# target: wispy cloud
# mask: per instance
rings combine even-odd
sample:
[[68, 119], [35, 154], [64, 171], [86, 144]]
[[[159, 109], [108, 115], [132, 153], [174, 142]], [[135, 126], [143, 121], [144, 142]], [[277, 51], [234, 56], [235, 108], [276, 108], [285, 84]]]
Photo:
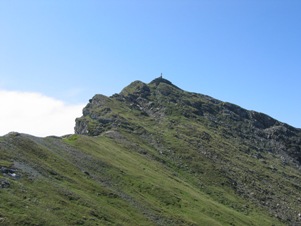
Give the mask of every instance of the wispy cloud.
[[37, 93], [0, 90], [0, 104], [1, 108], [0, 113], [0, 135], [4, 135], [12, 131], [23, 133], [26, 133], [37, 136], [44, 136], [55, 135], [59, 136], [72, 133], [74, 132], [75, 118], [81, 116], [84, 104], [68, 105], [62, 101]]

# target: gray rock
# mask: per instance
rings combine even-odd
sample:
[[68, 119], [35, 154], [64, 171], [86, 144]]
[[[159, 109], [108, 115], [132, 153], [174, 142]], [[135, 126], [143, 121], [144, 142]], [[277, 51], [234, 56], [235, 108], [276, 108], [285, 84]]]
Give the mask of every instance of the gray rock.
[[9, 188], [10, 186], [10, 182], [4, 179], [1, 179], [0, 182], [0, 188], [5, 189], [5, 188]]

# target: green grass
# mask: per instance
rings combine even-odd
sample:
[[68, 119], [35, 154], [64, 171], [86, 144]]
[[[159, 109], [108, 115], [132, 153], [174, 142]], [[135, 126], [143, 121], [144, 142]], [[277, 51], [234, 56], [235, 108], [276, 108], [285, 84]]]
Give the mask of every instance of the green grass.
[[[9, 157], [26, 165], [29, 169], [24, 168], [23, 172], [16, 172], [21, 175], [20, 179], [5, 178], [10, 181], [10, 187], [1, 191], [0, 216], [7, 225], [119, 225], [238, 225], [277, 225], [277, 221], [254, 208], [247, 214], [230, 207], [219, 202], [195, 185], [189, 174], [178, 172], [164, 164], [154, 160], [151, 156], [137, 152], [138, 148], [147, 148], [150, 154], [155, 152], [140, 141], [135, 144], [136, 149], [128, 147], [134, 144], [119, 143], [115, 140], [104, 136], [98, 137], [91, 137], [74, 135], [64, 139], [57, 139], [49, 138], [36, 140], [29, 137], [18, 137], [13, 147], [1, 148], [2, 164], [8, 166], [10, 162], [7, 158]], [[235, 203], [235, 195], [222, 189], [219, 194], [233, 200]], [[38, 171], [38, 176], [30, 171], [31, 167]]]
[[[108, 138], [102, 137], [96, 138], [84, 137], [84, 140], [80, 139], [76, 140], [74, 145], [80, 148], [89, 155], [93, 155], [97, 158], [100, 158], [111, 165], [111, 168], [115, 168], [124, 173], [122, 177], [112, 174], [112, 178], [118, 177], [118, 187], [142, 203], [149, 203], [150, 210], [155, 207], [155, 211], [158, 207], [168, 216], [172, 216], [172, 219], [181, 219], [185, 222], [190, 222], [198, 225], [209, 221], [214, 225], [229, 223], [235, 223], [241, 225], [251, 225], [252, 221], [259, 225], [259, 222], [252, 220], [252, 215], [260, 216], [261, 214], [255, 211], [250, 211], [248, 216], [243, 212], [237, 212], [234, 208], [230, 208], [215, 201], [212, 198], [188, 181], [174, 175], [175, 172], [169, 169], [167, 170], [165, 165], [151, 160], [147, 157], [140, 154], [130, 149], [124, 149], [115, 144], [113, 146]], [[228, 196], [226, 200], [232, 200], [232, 203], [244, 203], [243, 200], [238, 201], [232, 192], [222, 191], [222, 197]], [[267, 217], [267, 221], [262, 215], [260, 222], [263, 225], [268, 225], [273, 221]]]

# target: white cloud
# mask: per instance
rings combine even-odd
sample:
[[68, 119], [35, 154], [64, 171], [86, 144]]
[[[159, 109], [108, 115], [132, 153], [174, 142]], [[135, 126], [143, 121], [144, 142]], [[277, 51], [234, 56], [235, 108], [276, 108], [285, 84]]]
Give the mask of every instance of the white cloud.
[[43, 95], [38, 93], [10, 91], [0, 91], [0, 104], [1, 108], [0, 113], [0, 135], [4, 135], [12, 131], [29, 134], [42, 137], [52, 135], [61, 136], [67, 134], [74, 133], [75, 117], [81, 117], [84, 104], [72, 105], [67, 105], [63, 102]]

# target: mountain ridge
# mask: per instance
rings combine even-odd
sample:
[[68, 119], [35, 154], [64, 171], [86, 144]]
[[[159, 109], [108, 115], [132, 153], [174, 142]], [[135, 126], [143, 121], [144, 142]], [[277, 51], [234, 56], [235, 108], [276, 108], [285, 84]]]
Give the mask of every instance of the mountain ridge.
[[11, 133], [0, 138], [0, 199], [0, 222], [9, 225], [173, 225], [297, 225], [301, 223], [300, 193], [301, 185], [301, 130], [281, 122], [265, 114], [244, 109], [234, 104], [221, 101], [205, 95], [184, 91], [160, 76], [147, 84], [140, 81], [134, 81], [119, 92], [109, 97], [99, 94], [92, 98], [83, 110], [83, 115], [75, 120], [75, 134], [58, 137], [39, 138], [25, 134]]
[[[89, 103], [83, 110], [84, 116], [88, 116], [90, 106], [95, 106], [98, 110], [105, 106], [104, 99], [108, 101], [112, 99], [116, 100], [120, 103], [129, 102], [130, 106], [129, 111], [132, 107], [139, 111], [141, 115], [146, 116], [155, 117], [175, 109], [158, 109], [156, 113], [154, 105], [161, 105], [160, 100], [156, 97], [157, 93], [166, 99], [162, 106], [168, 102], [173, 103], [176, 105], [182, 105], [181, 108], [192, 108], [192, 112], [185, 112], [185, 109], [180, 113], [190, 119], [195, 119], [196, 115], [207, 118], [212, 123], [222, 127], [223, 123], [228, 130], [234, 124], [227, 124], [230, 118], [232, 121], [241, 121], [250, 124], [246, 126], [237, 122], [237, 127], [245, 127], [243, 129], [249, 129], [248, 133], [255, 132], [267, 139], [280, 139], [285, 134], [301, 134], [301, 129], [296, 128], [285, 123], [283, 123], [265, 114], [254, 111], [249, 111], [237, 105], [221, 101], [205, 95], [183, 91], [166, 79], [160, 77], [147, 84], [140, 81], [136, 81], [124, 88], [121, 92], [110, 97], [101, 96], [97, 95], [90, 100], [92, 104]], [[110, 122], [117, 122], [122, 123], [122, 120], [106, 106], [102, 113], [98, 111], [99, 117], [95, 114], [90, 117], [91, 121], [95, 120], [99, 120], [96, 124], [102, 128], [106, 126], [117, 126], [118, 124]], [[81, 117], [76, 120], [75, 134], [89, 134], [88, 127], [89, 127], [88, 120], [84, 120], [86, 124], [81, 125]], [[92, 130], [90, 135], [99, 135], [101, 131]], [[184, 94], [189, 97], [182, 102], [180, 96]], [[301, 159], [292, 153], [292, 154], [300, 164]], [[112, 114], [112, 118], [101, 117]], [[83, 127], [87, 130], [84, 132], [79, 129]], [[300, 139], [297, 139], [298, 144], [301, 145]], [[151, 97], [151, 88], [153, 91], [153, 97]], [[300, 152], [300, 148], [297, 148], [297, 152]], [[189, 100], [194, 98], [194, 102]], [[221, 117], [216, 117], [216, 115], [221, 115]], [[171, 95], [175, 93], [178, 95]], [[230, 132], [225, 131], [226, 134]]]

